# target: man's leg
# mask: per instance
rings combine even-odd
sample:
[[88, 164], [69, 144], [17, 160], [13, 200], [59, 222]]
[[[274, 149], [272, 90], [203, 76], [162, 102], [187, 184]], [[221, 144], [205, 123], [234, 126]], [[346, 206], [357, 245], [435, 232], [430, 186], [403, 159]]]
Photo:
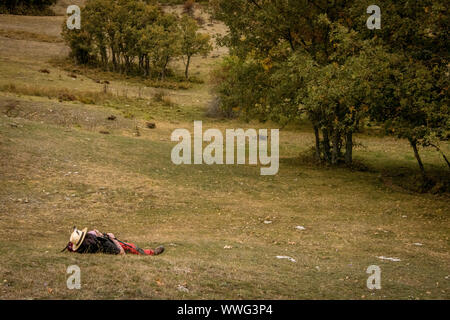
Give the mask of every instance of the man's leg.
[[[138, 249], [136, 245], [132, 243], [119, 243], [126, 253], [137, 254], [137, 255], [141, 254]], [[154, 255], [154, 251], [150, 249], [143, 250], [141, 249], [146, 255]]]
[[119, 254], [123, 255], [124, 254], [125, 254], [124, 248], [122, 246], [116, 239], [115, 241], [115, 237], [114, 234], [110, 233], [107, 233], [108, 237], [113, 241], [115, 245], [119, 248], [120, 252]]
[[143, 249], [144, 252], [148, 255], [154, 255], [154, 251], [150, 249]]
[[127, 254], [128, 253], [135, 254], [140, 255], [138, 254], [153, 255], [158, 255], [164, 252], [164, 247], [162, 246], [157, 247], [155, 250], [149, 249], [142, 249], [138, 248], [135, 244], [131, 243], [123, 243], [125, 244], [120, 243], [120, 244]]

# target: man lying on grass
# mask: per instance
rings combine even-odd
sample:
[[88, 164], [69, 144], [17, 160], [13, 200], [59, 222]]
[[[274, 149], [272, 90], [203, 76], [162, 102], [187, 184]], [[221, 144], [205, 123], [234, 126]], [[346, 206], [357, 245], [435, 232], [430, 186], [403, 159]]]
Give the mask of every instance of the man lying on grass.
[[102, 233], [95, 229], [91, 231], [87, 232], [87, 228], [79, 231], [75, 226], [71, 235], [70, 240], [66, 247], [62, 251], [68, 250], [69, 252], [86, 253], [95, 253], [118, 254], [124, 254], [128, 253], [140, 255], [159, 255], [164, 251], [164, 247], [159, 245], [155, 250], [149, 249], [142, 249], [134, 245], [136, 244], [123, 242], [119, 240], [111, 233]]

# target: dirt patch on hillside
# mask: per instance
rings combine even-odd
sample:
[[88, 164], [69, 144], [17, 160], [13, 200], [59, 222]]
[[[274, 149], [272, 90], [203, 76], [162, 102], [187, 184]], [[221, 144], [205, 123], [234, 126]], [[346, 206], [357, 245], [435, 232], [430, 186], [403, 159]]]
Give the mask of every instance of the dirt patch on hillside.
[[0, 29], [9, 30], [21, 31], [28, 32], [50, 36], [55, 37], [60, 37], [61, 32], [63, 23], [65, 18], [64, 17], [50, 16], [28, 16], [6, 15], [0, 15]]
[[11, 61], [26, 62], [32, 61], [36, 62], [49, 60], [56, 57], [66, 57], [69, 52], [69, 48], [62, 43], [54, 43], [34, 41], [13, 39], [0, 36], [0, 43], [1, 53], [0, 58], [6, 58]]
[[[98, 108], [91, 108], [88, 106], [80, 104], [67, 104], [50, 101], [48, 103], [9, 98], [7, 97], [0, 97], [0, 112], [4, 115], [10, 118], [21, 118], [34, 121], [41, 121], [49, 124], [53, 124], [68, 127], [78, 127], [93, 131], [111, 132], [125, 130], [132, 130], [136, 124], [134, 120], [126, 119], [116, 112], [108, 113], [104, 110]], [[14, 122], [11, 124], [14, 126]]]

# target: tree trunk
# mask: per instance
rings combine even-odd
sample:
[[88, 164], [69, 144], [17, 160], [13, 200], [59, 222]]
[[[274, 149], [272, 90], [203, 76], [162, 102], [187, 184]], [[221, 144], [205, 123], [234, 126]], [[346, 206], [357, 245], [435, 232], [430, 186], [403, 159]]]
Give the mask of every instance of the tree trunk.
[[441, 153], [441, 154], [443, 158], [447, 164], [447, 165], [449, 168], [450, 170], [450, 163], [445, 154], [443, 153]]
[[117, 58], [116, 53], [114, 49], [115, 48], [111, 48], [112, 55], [113, 69], [116, 73], [117, 69]]
[[328, 128], [326, 128], [322, 130], [323, 134], [323, 145], [324, 155], [325, 161], [329, 162], [330, 160], [330, 148], [329, 133]]
[[148, 55], [146, 55], [145, 58], [145, 74], [147, 77], [150, 76], [150, 64]]
[[425, 170], [421, 159], [418, 150], [417, 145], [417, 141], [413, 140], [410, 139], [409, 141], [411, 146], [412, 146], [414, 153], [416, 159], [419, 165], [422, 176], [425, 177]]
[[320, 140], [319, 129], [317, 125], [314, 125], [315, 143], [315, 156], [316, 160], [320, 160], [320, 153], [321, 155], [320, 148]]
[[430, 146], [434, 147], [442, 156], [448, 167], [450, 170], [450, 163], [447, 157], [446, 156], [438, 146], [434, 144], [430, 144]]
[[357, 119], [355, 121], [355, 132], [359, 133], [363, 132], [362, 131], [360, 127], [360, 119], [358, 116]]
[[333, 148], [331, 158], [331, 163], [333, 164], [337, 164], [338, 160], [339, 152], [339, 148], [340, 136], [338, 132], [334, 132], [333, 137]]
[[161, 78], [163, 80], [165, 80], [167, 66], [169, 62], [169, 57], [167, 57], [164, 64], [163, 69], [162, 67]]
[[131, 70], [130, 65], [131, 67], [130, 56], [128, 55], [124, 55], [124, 74], [129, 74], [130, 72], [130, 68]]
[[352, 151], [353, 145], [352, 136], [352, 132], [350, 131], [349, 130], [346, 134], [346, 143], [345, 162], [347, 166], [348, 164], [348, 166], [352, 164]]
[[191, 57], [189, 56], [188, 55], [187, 59], [185, 71], [185, 76], [187, 80], [188, 78], [188, 74], [190, 62]]
[[294, 50], [295, 52], [295, 48], [294, 46], [292, 34], [290, 29], [288, 29], [287, 36], [290, 46], [293, 52]]
[[139, 62], [138, 63], [139, 67], [138, 65], [139, 73], [143, 75], [145, 74], [144, 65], [144, 56], [143, 54], [139, 54], [138, 59]]
[[106, 71], [107, 68], [108, 60], [107, 56], [107, 52], [106, 47], [102, 47], [100, 49], [100, 53], [103, 67]]

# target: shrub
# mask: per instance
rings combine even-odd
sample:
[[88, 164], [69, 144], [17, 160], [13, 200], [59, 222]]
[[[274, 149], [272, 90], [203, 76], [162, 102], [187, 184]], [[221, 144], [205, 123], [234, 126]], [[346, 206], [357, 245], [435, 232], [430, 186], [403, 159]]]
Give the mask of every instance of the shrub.
[[188, 15], [193, 16], [195, 8], [195, 1], [193, 0], [188, 0], [184, 3], [183, 8], [183, 12]]
[[54, 15], [54, 12], [49, 8], [58, 1], [56, 0], [36, 0], [32, 1], [26, 0], [3, 0], [0, 4], [0, 13], [12, 14], [21, 15]]

